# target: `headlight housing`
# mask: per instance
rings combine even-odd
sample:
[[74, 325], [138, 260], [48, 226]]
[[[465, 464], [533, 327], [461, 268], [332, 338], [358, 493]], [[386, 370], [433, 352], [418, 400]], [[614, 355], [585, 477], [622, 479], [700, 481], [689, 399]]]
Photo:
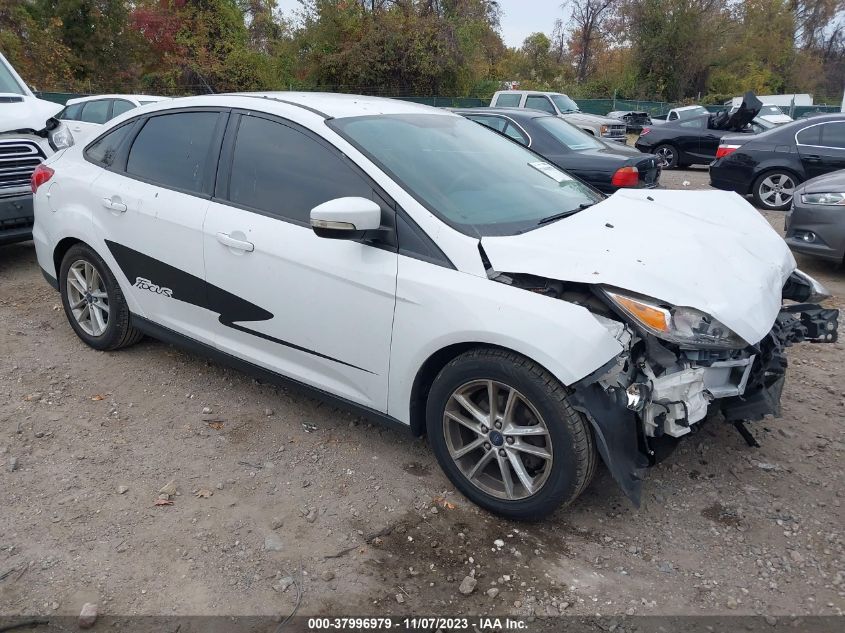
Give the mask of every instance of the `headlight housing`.
[[811, 205], [836, 206], [845, 206], [845, 193], [819, 193], [803, 194], [801, 197], [803, 203]]
[[607, 125], [601, 125], [600, 128], [600, 134], [601, 136], [605, 136], [608, 134], [609, 130], [609, 126]]
[[72, 146], [75, 142], [70, 130], [62, 121], [55, 119], [49, 119], [47, 127], [47, 140], [53, 150], [58, 151]]
[[747, 347], [748, 343], [726, 326], [711, 316], [694, 308], [679, 306], [672, 306], [651, 298], [621, 292], [615, 289], [603, 288], [603, 292], [621, 311], [642, 328], [656, 337], [666, 341], [687, 347], [697, 348], [740, 349]]

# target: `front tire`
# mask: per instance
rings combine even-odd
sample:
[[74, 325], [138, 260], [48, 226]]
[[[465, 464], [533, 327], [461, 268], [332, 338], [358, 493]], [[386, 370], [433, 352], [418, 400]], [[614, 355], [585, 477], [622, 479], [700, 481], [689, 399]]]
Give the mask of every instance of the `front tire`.
[[114, 350], [137, 343], [144, 335], [131, 325], [129, 308], [114, 276], [102, 258], [88, 245], [80, 243], [71, 247], [62, 259], [59, 276], [60, 290], [63, 306], [70, 325], [82, 341], [96, 350]]
[[427, 434], [434, 453], [446, 475], [468, 499], [491, 512], [516, 520], [538, 520], [571, 503], [583, 492], [594, 474], [597, 458], [593, 437], [587, 421], [569, 405], [566, 388], [545, 369], [526, 358], [507, 350], [479, 348], [460, 355], [445, 366], [435, 380], [427, 400]]
[[769, 210], [784, 210], [789, 208], [792, 203], [794, 192], [799, 183], [798, 178], [790, 172], [783, 170], [777, 170], [764, 173], [755, 180], [752, 191], [753, 198], [756, 206]]

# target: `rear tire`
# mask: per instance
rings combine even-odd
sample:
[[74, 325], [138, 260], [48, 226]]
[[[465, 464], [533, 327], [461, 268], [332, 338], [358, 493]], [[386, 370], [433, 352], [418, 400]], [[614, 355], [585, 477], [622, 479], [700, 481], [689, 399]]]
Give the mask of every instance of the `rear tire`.
[[756, 206], [769, 210], [787, 210], [792, 203], [795, 188], [800, 184], [800, 180], [791, 172], [784, 170], [773, 170], [762, 174], [755, 180], [752, 190], [753, 199]]
[[662, 144], [655, 147], [653, 154], [657, 157], [659, 166], [664, 169], [672, 169], [677, 167], [679, 163], [679, 158], [678, 151], [672, 144]]
[[[589, 484], [595, 471], [597, 454], [589, 423], [569, 403], [566, 388], [546, 370], [532, 361], [515, 353], [500, 349], [478, 348], [458, 356], [444, 367], [435, 380], [427, 400], [427, 434], [434, 453], [448, 478], [469, 500], [492, 512], [514, 520], [538, 520], [573, 502]], [[492, 417], [490, 411], [491, 393], [496, 405]]]
[[60, 265], [59, 280], [62, 303], [69, 323], [81, 340], [96, 350], [113, 350], [135, 344], [143, 338], [143, 334], [131, 325], [129, 309], [118, 283], [103, 259], [88, 245], [80, 243], [71, 247], [64, 256]]

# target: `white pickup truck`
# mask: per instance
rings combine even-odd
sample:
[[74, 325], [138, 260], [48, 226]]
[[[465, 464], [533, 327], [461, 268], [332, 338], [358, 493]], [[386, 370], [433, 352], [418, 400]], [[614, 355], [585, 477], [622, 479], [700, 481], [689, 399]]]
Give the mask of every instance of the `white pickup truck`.
[[38, 99], [2, 54], [0, 54], [0, 245], [30, 239], [33, 222], [32, 194], [30, 187], [30, 177], [36, 166], [43, 160], [57, 151], [73, 144], [73, 138], [66, 125], [53, 117], [62, 109], [61, 105]]

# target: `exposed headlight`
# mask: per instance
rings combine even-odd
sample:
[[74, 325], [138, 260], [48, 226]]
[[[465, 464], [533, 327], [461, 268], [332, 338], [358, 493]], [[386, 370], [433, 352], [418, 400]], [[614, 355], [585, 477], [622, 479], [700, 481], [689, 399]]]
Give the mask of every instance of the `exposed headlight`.
[[636, 295], [622, 294], [618, 290], [602, 289], [610, 300], [625, 314], [649, 333], [659, 338], [676, 344], [698, 348], [739, 349], [746, 347], [748, 343], [722, 323], [705, 313], [690, 307], [671, 306], [654, 299]]
[[[49, 143], [53, 150], [56, 151], [70, 147], [74, 144], [74, 139], [69, 128], [61, 121], [52, 118], [47, 127], [48, 132], [47, 137]], [[49, 124], [55, 121], [52, 126]]]
[[609, 130], [609, 126], [607, 125], [601, 125], [600, 128], [600, 133], [602, 136], [606, 136], [608, 134]]
[[813, 205], [838, 206], [845, 206], [845, 193], [814, 193], [810, 194], [803, 194], [801, 197], [803, 203]]
[[831, 292], [821, 283], [814, 278], [800, 270], [796, 268], [790, 276], [795, 279], [802, 285], [808, 288], [808, 294], [805, 298], [799, 299], [803, 302], [814, 303], [819, 303], [831, 297]]

